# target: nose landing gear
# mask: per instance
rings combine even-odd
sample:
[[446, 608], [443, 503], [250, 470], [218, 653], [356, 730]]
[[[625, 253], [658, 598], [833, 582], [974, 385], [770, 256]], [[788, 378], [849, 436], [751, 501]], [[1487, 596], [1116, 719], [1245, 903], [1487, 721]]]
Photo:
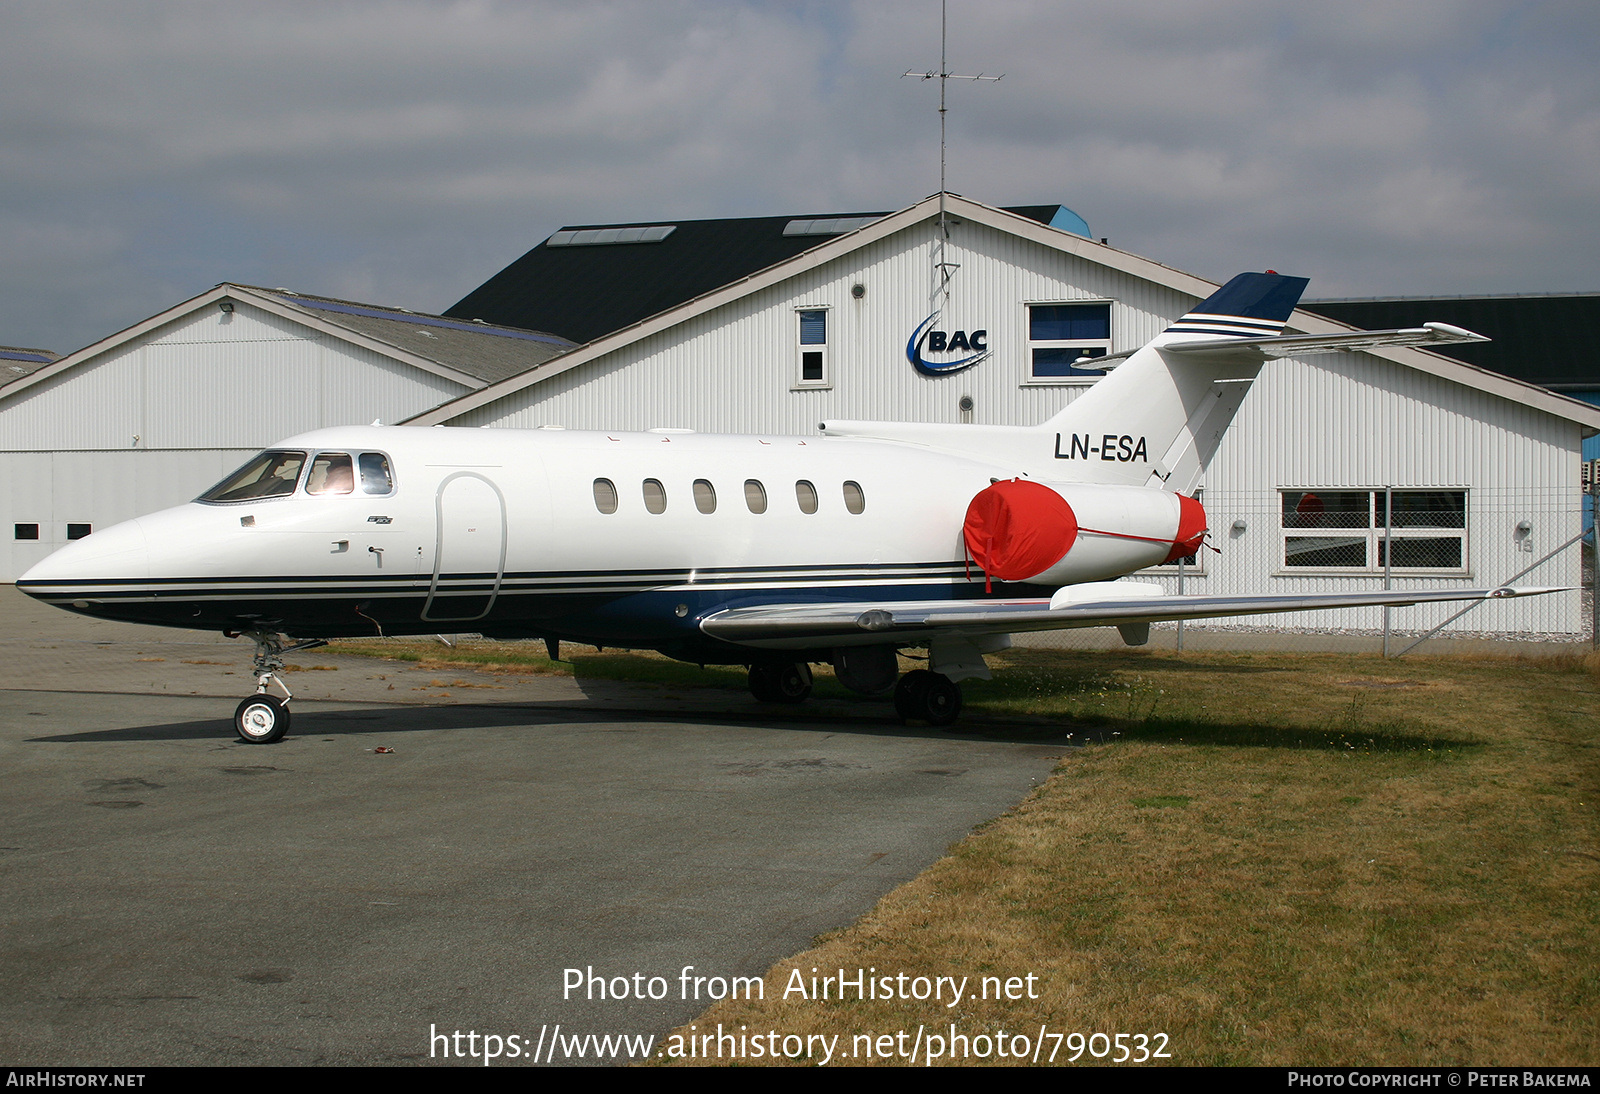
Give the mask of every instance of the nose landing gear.
[[[238, 735], [245, 743], [268, 744], [278, 742], [287, 732], [291, 723], [291, 715], [287, 705], [292, 699], [292, 694], [278, 675], [284, 668], [283, 654], [327, 645], [325, 640], [316, 639], [287, 644], [283, 635], [273, 632], [253, 631], [243, 633], [255, 643], [252, 670], [257, 679], [256, 694], [242, 701], [235, 711], [235, 727]], [[283, 693], [282, 700], [268, 693], [268, 687], [275, 683]]]

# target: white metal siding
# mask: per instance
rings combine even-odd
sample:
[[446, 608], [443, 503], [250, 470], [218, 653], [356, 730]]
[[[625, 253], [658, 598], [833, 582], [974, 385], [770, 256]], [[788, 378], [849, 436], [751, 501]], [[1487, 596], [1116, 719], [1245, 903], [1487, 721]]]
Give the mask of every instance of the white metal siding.
[[[5, 580], [12, 580], [66, 542], [67, 522], [89, 523], [97, 529], [188, 501], [241, 465], [256, 449], [171, 451], [0, 453], [0, 566]], [[36, 523], [41, 527], [38, 541], [16, 541], [15, 523]]]
[[294, 433], [326, 426], [400, 420], [467, 391], [465, 386], [313, 330], [240, 302], [231, 315], [202, 310], [176, 321], [145, 341], [119, 348], [0, 402], [0, 451], [106, 450], [263, 447]]
[[[172, 322], [145, 339], [117, 348], [0, 402], [0, 537], [0, 580], [12, 580], [64, 542], [67, 521], [102, 527], [192, 499], [258, 450], [290, 435], [327, 426], [397, 421], [465, 392], [467, 387], [241, 302], [231, 314], [204, 308]], [[14, 540], [16, 523], [39, 523], [39, 541]]]

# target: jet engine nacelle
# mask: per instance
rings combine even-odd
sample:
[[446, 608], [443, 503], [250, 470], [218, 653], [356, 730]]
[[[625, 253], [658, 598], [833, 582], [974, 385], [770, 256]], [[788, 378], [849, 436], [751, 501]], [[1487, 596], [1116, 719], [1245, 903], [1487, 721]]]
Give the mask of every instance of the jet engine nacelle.
[[1051, 586], [1109, 579], [1194, 554], [1206, 533], [1206, 516], [1200, 503], [1192, 498], [1151, 487], [1045, 483], [1016, 479], [994, 483], [971, 499], [962, 531], [969, 555], [988, 575], [1004, 580]]

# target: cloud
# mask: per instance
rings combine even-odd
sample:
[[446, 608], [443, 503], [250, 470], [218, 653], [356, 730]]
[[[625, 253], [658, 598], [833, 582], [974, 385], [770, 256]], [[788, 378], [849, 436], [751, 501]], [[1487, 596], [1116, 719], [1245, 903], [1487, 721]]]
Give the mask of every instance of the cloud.
[[[11, 4], [0, 49], [0, 208], [0, 341], [73, 349], [223, 280], [256, 281], [428, 309], [444, 308], [563, 223], [899, 208], [938, 187], [937, 85], [899, 75], [938, 65], [938, 6], [933, 3], [622, 2], [612, 3], [200, 3], [148, 0], [117, 4]], [[1258, 0], [1150, 3], [951, 2], [951, 70], [1006, 74], [1003, 82], [950, 84], [950, 188], [995, 205], [1063, 200], [1119, 245], [1212, 278], [1267, 264], [1311, 275], [1316, 296], [1599, 289], [1593, 210], [1600, 171], [1600, 80], [1588, 53], [1600, 27], [1593, 5], [1446, 0], [1313, 6]]]

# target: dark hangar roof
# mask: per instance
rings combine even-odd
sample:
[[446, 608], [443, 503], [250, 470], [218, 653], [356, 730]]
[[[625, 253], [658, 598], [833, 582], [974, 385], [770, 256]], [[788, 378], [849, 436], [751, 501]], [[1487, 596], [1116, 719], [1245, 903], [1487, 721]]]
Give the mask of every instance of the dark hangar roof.
[[[833, 237], [889, 215], [886, 211], [690, 221], [653, 221], [564, 227], [444, 312], [444, 316], [556, 333], [579, 343], [589, 342], [807, 251]], [[1059, 205], [1011, 207], [1009, 212], [1070, 230], [1084, 222]]]
[[1488, 336], [1491, 342], [1439, 346], [1433, 350], [1457, 360], [1560, 392], [1600, 389], [1600, 356], [1593, 347], [1593, 332], [1600, 323], [1600, 294], [1491, 296], [1471, 298], [1417, 298], [1303, 301], [1303, 309], [1364, 329], [1388, 329], [1420, 326], [1423, 322], [1444, 322]]
[[42, 367], [58, 359], [58, 355], [49, 350], [0, 346], [0, 386], [22, 378]]
[[243, 285], [293, 308], [314, 313], [324, 320], [490, 383], [519, 374], [575, 347], [572, 341], [544, 332], [441, 317], [418, 312], [292, 292]]

